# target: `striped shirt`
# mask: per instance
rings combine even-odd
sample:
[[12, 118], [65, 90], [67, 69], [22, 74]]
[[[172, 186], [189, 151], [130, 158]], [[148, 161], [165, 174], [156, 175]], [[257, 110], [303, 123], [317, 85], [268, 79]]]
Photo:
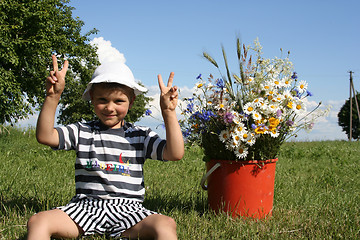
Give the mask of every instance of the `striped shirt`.
[[86, 123], [78, 123], [56, 128], [59, 134], [59, 145], [57, 149], [68, 150], [76, 150], [75, 174], [76, 192], [78, 198], [89, 198], [112, 199], [122, 198], [131, 199], [142, 202], [144, 198], [145, 193], [143, 171], [143, 165], [146, 159], [152, 159], [163, 160], [162, 155], [166, 141], [161, 139], [158, 135], [149, 128], [136, 126], [130, 123], [125, 123], [123, 127], [118, 129], [110, 129], [101, 125], [99, 121], [94, 121]]

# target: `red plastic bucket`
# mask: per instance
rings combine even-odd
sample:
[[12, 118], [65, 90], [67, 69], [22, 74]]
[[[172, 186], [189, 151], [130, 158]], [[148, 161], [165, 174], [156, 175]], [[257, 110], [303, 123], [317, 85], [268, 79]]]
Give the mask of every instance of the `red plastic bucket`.
[[[210, 208], [216, 212], [224, 211], [235, 218], [240, 216], [245, 217], [249, 217], [261, 219], [271, 215], [273, 207], [275, 172], [277, 159], [263, 161], [238, 161], [216, 160], [212, 160], [206, 163], [207, 172], [202, 181], [203, 188], [208, 190], [208, 201]], [[208, 186], [204, 188], [204, 183], [207, 177]]]

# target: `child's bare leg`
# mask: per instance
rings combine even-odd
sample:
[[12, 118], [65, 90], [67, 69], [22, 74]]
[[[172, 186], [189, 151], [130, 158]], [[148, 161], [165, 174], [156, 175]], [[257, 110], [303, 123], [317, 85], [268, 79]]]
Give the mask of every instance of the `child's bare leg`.
[[27, 239], [32, 240], [36, 239], [37, 240], [43, 239], [49, 240], [51, 236], [55, 237], [66, 238], [75, 238], [79, 236], [83, 232], [81, 228], [64, 212], [58, 209], [41, 212], [34, 215], [30, 218], [27, 225], [28, 231], [28, 235]]
[[170, 217], [158, 214], [154, 214], [147, 217], [135, 225], [131, 228], [123, 232], [122, 236], [127, 237], [133, 239], [133, 238], [138, 239], [136, 238], [145, 239], [153, 239], [162, 240], [160, 239], [169, 240], [177, 240], [176, 227], [176, 222]]

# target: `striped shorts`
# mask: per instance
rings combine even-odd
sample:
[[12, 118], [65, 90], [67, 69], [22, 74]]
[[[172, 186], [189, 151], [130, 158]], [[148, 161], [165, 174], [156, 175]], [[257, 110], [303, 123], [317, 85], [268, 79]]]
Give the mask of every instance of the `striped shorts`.
[[65, 206], [59, 207], [57, 208], [68, 214], [70, 218], [81, 227], [84, 232], [84, 235], [100, 234], [104, 234], [111, 237], [120, 237], [122, 232], [130, 228], [148, 216], [153, 214], [157, 214], [156, 212], [148, 210], [142, 206], [141, 202], [128, 199], [92, 199], [84, 198], [80, 199], [75, 197]]

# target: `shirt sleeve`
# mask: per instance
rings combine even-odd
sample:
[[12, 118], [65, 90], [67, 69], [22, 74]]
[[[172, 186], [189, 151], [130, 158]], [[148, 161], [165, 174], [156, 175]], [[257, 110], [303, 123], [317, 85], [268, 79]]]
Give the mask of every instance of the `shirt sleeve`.
[[144, 147], [145, 154], [145, 158], [164, 161], [163, 156], [163, 152], [166, 144], [166, 140], [160, 138], [157, 133], [156, 133], [150, 129], [149, 129], [145, 138]]
[[77, 147], [78, 140], [79, 124], [69, 124], [71, 125], [63, 126], [55, 128], [58, 132], [59, 138], [59, 146], [56, 148], [52, 148], [55, 150], [75, 150]]

